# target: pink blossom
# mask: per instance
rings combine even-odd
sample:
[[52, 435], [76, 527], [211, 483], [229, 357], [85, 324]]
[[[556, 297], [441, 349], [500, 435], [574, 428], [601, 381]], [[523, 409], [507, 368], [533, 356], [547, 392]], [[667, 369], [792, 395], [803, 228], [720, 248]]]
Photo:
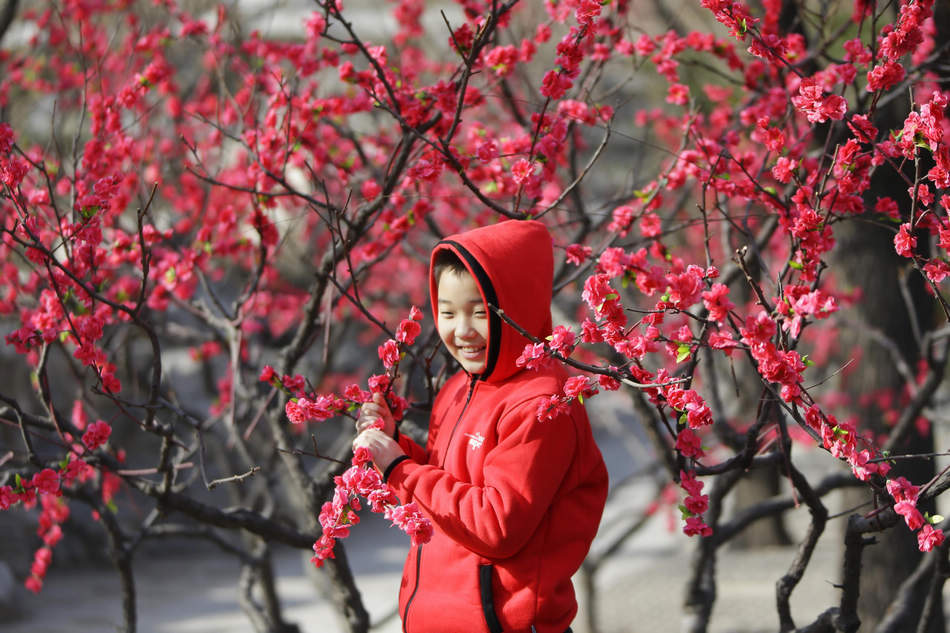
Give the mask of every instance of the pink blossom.
[[561, 99], [571, 86], [573, 82], [563, 73], [553, 69], [547, 72], [542, 79], [541, 94], [546, 97], [553, 99]]
[[893, 479], [889, 479], [886, 484], [887, 491], [893, 497], [895, 501], [907, 501], [916, 503], [919, 488], [913, 484], [902, 475]]
[[494, 72], [499, 76], [503, 77], [509, 75], [515, 68], [518, 61], [518, 57], [519, 53], [517, 47], [510, 45], [496, 47], [489, 50], [484, 56], [485, 64]]
[[847, 110], [847, 103], [845, 99], [837, 95], [824, 96], [823, 87], [812, 77], [803, 79], [799, 88], [799, 94], [790, 98], [794, 106], [806, 115], [809, 122], [816, 123], [822, 123], [830, 119], [841, 120]]
[[389, 339], [382, 345], [378, 347], [378, 354], [384, 365], [388, 370], [399, 362], [400, 358], [400, 354], [398, 342], [393, 339]]
[[735, 307], [728, 297], [729, 290], [728, 287], [721, 283], [715, 283], [710, 290], [702, 293], [702, 297], [704, 306], [709, 312], [709, 318], [718, 323], [725, 321], [729, 311]]
[[945, 536], [943, 531], [935, 528], [931, 524], [927, 524], [917, 533], [919, 550], [924, 552], [931, 551], [934, 547], [938, 547], [944, 542]]
[[36, 577], [36, 576], [30, 575], [24, 582], [25, 588], [34, 593], [37, 594], [42, 590], [42, 579]]
[[711, 348], [723, 350], [727, 356], [731, 356], [732, 350], [738, 346], [731, 333], [727, 331], [723, 332], [719, 331], [712, 331], [709, 335], [707, 341]]
[[566, 250], [566, 257], [568, 262], [578, 266], [584, 263], [590, 256], [592, 252], [592, 248], [591, 247], [579, 244], [570, 244]]
[[688, 428], [683, 428], [678, 434], [675, 446], [676, 450], [686, 457], [693, 459], [699, 459], [705, 454], [701, 445], [701, 438]]
[[609, 231], [616, 232], [622, 237], [626, 236], [635, 218], [635, 212], [634, 208], [628, 205], [622, 205], [615, 208], [612, 213], [612, 221], [607, 227]]
[[894, 241], [895, 249], [898, 254], [904, 257], [913, 257], [913, 249], [916, 248], [917, 240], [915, 236], [910, 233], [910, 227], [909, 223], [902, 223], [898, 232], [895, 236]]
[[537, 408], [537, 419], [541, 422], [552, 420], [558, 416], [567, 414], [569, 407], [568, 401], [564, 400], [559, 395], [555, 394], [547, 397], [543, 397], [539, 400]]
[[779, 182], [784, 183], [790, 182], [798, 166], [798, 161], [787, 157], [782, 156], [777, 159], [776, 162], [771, 171], [772, 176]]
[[603, 336], [597, 325], [588, 319], [586, 317], [581, 326], [581, 340], [586, 343], [597, 343], [603, 341]]
[[9, 485], [0, 486], [0, 510], [4, 510], [8, 509], [18, 501], [18, 498]]
[[907, 525], [910, 530], [916, 530], [925, 524], [925, 520], [917, 508], [915, 502], [907, 500], [903, 500], [895, 503], [894, 508], [895, 512], [903, 517]]
[[11, 152], [15, 138], [12, 128], [9, 124], [4, 122], [5, 123], [0, 123], [0, 155], [6, 155]]
[[713, 532], [711, 528], [707, 525], [706, 525], [701, 516], [691, 516], [686, 518], [683, 532], [688, 536], [702, 536], [704, 537], [711, 536]]
[[547, 355], [547, 351], [543, 343], [528, 343], [525, 347], [521, 355], [516, 360], [516, 366], [533, 370], [544, 366], [550, 361], [550, 357]]
[[689, 90], [687, 86], [683, 84], [675, 83], [669, 87], [666, 98], [666, 102], [676, 105], [685, 105], [688, 103], [689, 95]]
[[950, 275], [950, 265], [942, 259], [933, 259], [923, 266], [923, 270], [928, 279], [929, 279], [935, 283], [940, 283]]
[[905, 72], [903, 66], [898, 62], [888, 60], [869, 71], [867, 76], [868, 82], [868, 90], [872, 92], [886, 90], [903, 80], [905, 76]]
[[409, 345], [413, 344], [414, 341], [421, 332], [421, 326], [416, 320], [410, 319], [403, 319], [397, 328], [396, 335], [396, 341]]
[[600, 387], [606, 391], [615, 391], [619, 389], [622, 383], [617, 379], [611, 376], [600, 374], [598, 377], [598, 383]]
[[60, 478], [58, 473], [54, 470], [50, 468], [46, 468], [36, 473], [32, 478], [32, 484], [39, 494], [60, 494]]
[[697, 479], [695, 473], [692, 471], [686, 471], [680, 470], [680, 487], [690, 496], [700, 495], [705, 483]]
[[327, 534], [323, 534], [319, 540], [314, 543], [313, 548], [315, 555], [311, 558], [311, 562], [315, 564], [315, 566], [320, 567], [328, 558], [335, 558], [333, 550], [335, 543], [335, 539]]
[[415, 546], [429, 542], [434, 532], [431, 522], [423, 515], [415, 503], [412, 502], [406, 505], [387, 508], [386, 517], [411, 537], [411, 545]]
[[322, 421], [334, 416], [338, 410], [344, 407], [344, 402], [331, 396], [318, 396], [315, 400], [305, 397], [289, 400], [285, 407], [285, 411], [289, 420], [295, 424], [313, 421]]
[[262, 382], [271, 382], [274, 378], [276, 374], [274, 368], [269, 365], [265, 365], [261, 371], [258, 379]]
[[646, 57], [652, 54], [656, 49], [656, 45], [649, 35], [643, 33], [634, 44], [634, 48], [639, 55]]
[[355, 448], [352, 460], [354, 465], [359, 466], [372, 462], [372, 454], [369, 449], [363, 446]]
[[516, 183], [524, 185], [534, 173], [534, 164], [530, 161], [526, 159], [520, 159], [512, 165], [512, 174]]
[[87, 428], [86, 432], [82, 435], [82, 442], [90, 451], [94, 450], [106, 443], [112, 431], [112, 427], [102, 420], [98, 420]]
[[708, 508], [708, 504], [709, 500], [708, 495], [700, 495], [696, 496], [689, 496], [684, 499], [684, 506], [688, 512], [690, 512], [695, 515], [702, 515]]
[[563, 389], [563, 393], [567, 398], [572, 399], [579, 397], [589, 397], [597, 391], [589, 387], [589, 379], [585, 376], [575, 376], [566, 380]]
[[293, 393], [301, 392], [306, 385], [306, 379], [300, 374], [292, 376], [288, 375], [284, 375], [281, 379], [282, 384], [290, 391]]
[[[83, 460], [71, 454], [68, 462], [66, 468], [61, 471], [63, 485], [69, 485], [78, 480], [81, 483], [87, 481], [93, 477], [95, 473], [95, 469]], [[2, 499], [0, 499], [0, 505], [2, 505]]]
[[683, 273], [667, 275], [667, 280], [669, 284], [669, 300], [677, 309], [686, 309], [695, 303], [700, 299], [703, 288], [703, 269], [691, 264]]
[[580, 0], [575, 11], [575, 17], [579, 24], [584, 25], [589, 24], [601, 14], [602, 4], [599, 0]]
[[361, 186], [361, 194], [365, 200], [373, 200], [379, 196], [382, 190], [378, 183], [373, 180], [365, 180]]
[[391, 379], [387, 374], [372, 375], [368, 380], [368, 385], [372, 393], [382, 393], [388, 391], [391, 383]]
[[574, 333], [570, 328], [563, 326], [557, 326], [549, 338], [551, 350], [557, 352], [565, 356], [569, 356], [575, 345], [576, 338]]

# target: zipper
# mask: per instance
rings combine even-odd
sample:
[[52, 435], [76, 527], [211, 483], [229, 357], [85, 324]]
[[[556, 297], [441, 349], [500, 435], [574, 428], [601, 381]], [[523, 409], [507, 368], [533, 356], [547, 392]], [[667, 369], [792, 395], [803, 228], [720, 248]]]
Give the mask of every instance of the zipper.
[[472, 374], [469, 387], [465, 402], [453, 428], [443, 454], [439, 467], [444, 468], [446, 459], [458, 427], [464, 415], [471, 400], [476, 383], [479, 377], [478, 375]]
[[[407, 633], [407, 625], [408, 613], [411, 605], [418, 590], [420, 582], [422, 544], [417, 546], [416, 559], [415, 585], [403, 611], [402, 621], [403, 627], [402, 626], [403, 633]], [[440, 468], [444, 468], [445, 459], [457, 429], [471, 400], [478, 377], [478, 375], [472, 375], [466, 399], [462, 409], [456, 421], [445, 450]]]
[[416, 558], [417, 556], [416, 564], [415, 585], [406, 604], [403, 614], [402, 621], [403, 625], [402, 627], [403, 633], [407, 633], [407, 620], [409, 609], [419, 587], [419, 581], [421, 562], [422, 544], [417, 546]]

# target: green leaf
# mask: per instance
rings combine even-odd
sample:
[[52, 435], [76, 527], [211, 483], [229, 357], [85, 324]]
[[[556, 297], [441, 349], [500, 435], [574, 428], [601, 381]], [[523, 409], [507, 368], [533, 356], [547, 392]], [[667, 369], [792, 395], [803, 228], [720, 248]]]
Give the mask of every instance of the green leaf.
[[689, 345], [685, 343], [681, 343], [678, 345], [677, 352], [676, 361], [677, 363], [681, 362], [690, 357], [691, 354], [691, 350]]
[[788, 265], [792, 268], [798, 270], [802, 270], [804, 265], [800, 263], [793, 260], [789, 260]]
[[945, 517], [939, 514], [935, 514], [933, 515], [928, 517], [929, 522], [934, 525], [935, 525], [942, 522], [943, 521]]

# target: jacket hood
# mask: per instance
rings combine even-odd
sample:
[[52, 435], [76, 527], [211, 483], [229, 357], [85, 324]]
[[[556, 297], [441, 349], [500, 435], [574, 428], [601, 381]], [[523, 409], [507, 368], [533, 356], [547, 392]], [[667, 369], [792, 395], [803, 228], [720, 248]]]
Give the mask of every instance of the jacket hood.
[[[552, 240], [544, 224], [533, 220], [508, 220], [499, 223], [450, 236], [438, 243], [433, 249], [430, 260], [429, 284], [433, 318], [438, 322], [437, 295], [438, 286], [434, 276], [433, 264], [438, 251], [449, 250], [456, 254], [466, 267], [478, 285], [484, 302], [498, 307], [516, 323], [537, 338], [545, 338], [552, 333], [552, 321], [550, 309], [554, 268]], [[490, 382], [497, 382], [507, 378], [519, 370], [515, 363], [529, 341], [493, 311], [489, 310], [489, 333], [486, 368], [477, 378]]]

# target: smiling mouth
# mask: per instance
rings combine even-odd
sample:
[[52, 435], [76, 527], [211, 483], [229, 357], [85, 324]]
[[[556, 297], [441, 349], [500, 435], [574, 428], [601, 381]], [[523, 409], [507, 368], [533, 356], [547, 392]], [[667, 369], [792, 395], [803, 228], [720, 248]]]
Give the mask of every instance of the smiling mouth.
[[475, 356], [480, 355], [486, 348], [485, 344], [478, 346], [459, 346], [458, 349], [460, 353], [466, 356]]

